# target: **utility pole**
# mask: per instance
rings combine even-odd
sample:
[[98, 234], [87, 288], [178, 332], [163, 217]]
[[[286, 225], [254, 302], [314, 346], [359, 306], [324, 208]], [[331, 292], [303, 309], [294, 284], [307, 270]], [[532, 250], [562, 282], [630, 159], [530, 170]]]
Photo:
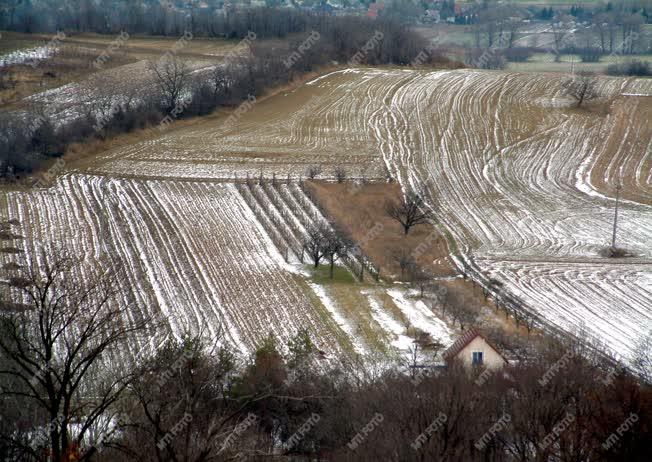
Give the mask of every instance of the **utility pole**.
[[619, 198], [619, 194], [621, 187], [620, 181], [616, 186], [616, 199], [614, 219], [613, 226], [613, 231], [611, 248], [615, 250], [616, 248], [616, 244], [617, 222], [618, 216]]

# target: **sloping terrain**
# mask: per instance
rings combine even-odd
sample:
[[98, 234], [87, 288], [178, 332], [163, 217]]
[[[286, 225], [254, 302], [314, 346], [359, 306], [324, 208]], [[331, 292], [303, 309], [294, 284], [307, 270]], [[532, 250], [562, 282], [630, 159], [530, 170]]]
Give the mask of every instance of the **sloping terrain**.
[[[320, 304], [311, 299], [311, 291], [299, 275], [283, 262], [257, 221], [232, 185], [165, 181], [132, 181], [75, 174], [64, 176], [55, 187], [30, 194], [10, 193], [3, 197], [1, 215], [18, 219], [21, 225], [17, 232], [25, 237], [23, 244], [27, 255], [49, 255], [62, 248], [83, 259], [90, 265], [100, 265], [108, 261], [126, 269], [128, 280], [121, 280], [125, 299], [116, 301], [132, 308], [126, 315], [136, 317], [141, 309], [151, 316], [161, 314], [173, 333], [204, 330], [213, 336], [221, 326], [223, 335], [242, 351], [249, 351], [271, 331], [284, 339], [293, 335], [303, 326], [315, 335], [317, 345], [331, 352], [339, 351], [348, 341]], [[21, 264], [20, 257], [4, 256]], [[85, 275], [80, 267], [80, 280]]]
[[351, 77], [346, 71], [319, 78], [295, 90], [255, 103], [242, 105], [239, 115], [223, 120], [196, 124], [192, 128], [167, 133], [155, 140], [144, 141], [128, 147], [115, 150], [99, 158], [92, 171], [104, 174], [153, 177], [217, 179], [243, 178], [248, 174], [255, 178], [261, 174], [269, 178], [275, 173], [280, 178], [305, 176], [307, 167], [321, 164], [325, 175], [332, 177], [334, 167], [343, 166], [352, 177], [383, 178], [384, 166], [375, 146], [369, 143], [369, 135], [366, 122], [372, 114], [352, 94], [332, 90], [341, 82], [349, 81]]
[[[327, 177], [342, 165], [351, 177], [384, 178], [389, 171], [404, 187], [423, 191], [449, 241], [455, 260], [495, 278], [549, 324], [572, 332], [582, 328], [625, 358], [631, 355], [639, 338], [652, 329], [652, 207], [650, 203], [650, 115], [652, 80], [601, 79], [602, 107], [585, 110], [571, 108], [571, 100], [561, 93], [561, 76], [463, 70], [435, 72], [382, 69], [351, 69], [327, 74], [300, 87], [247, 106], [234, 117], [213, 117], [166, 131], [162, 136], [107, 152], [85, 167], [84, 174], [65, 176], [54, 189], [7, 195], [6, 216], [19, 218], [27, 252], [34, 254], [36, 243], [67, 242], [81, 254], [97, 255], [102, 252], [134, 267], [130, 287], [139, 287], [140, 306], [151, 306], [172, 319], [171, 324], [198, 326], [221, 318], [233, 341], [248, 349], [271, 329], [285, 338], [295, 329], [305, 325], [316, 331], [321, 348], [361, 350], [386, 334], [392, 343], [405, 345], [398, 312], [423, 310], [421, 306], [381, 287], [346, 289], [316, 284], [298, 273], [296, 262], [287, 266], [257, 218], [231, 183], [248, 175], [297, 179], [311, 165], [321, 165]], [[627, 259], [604, 259], [598, 252], [610, 243], [614, 203], [613, 182], [621, 171], [623, 178], [618, 244], [637, 255]], [[347, 316], [347, 310], [359, 305], [361, 309]]]
[[[649, 118], [647, 125], [626, 125], [627, 131], [621, 129], [620, 116], [645, 124], [650, 97], [617, 96], [629, 92], [631, 81], [603, 79], [600, 93], [616, 97], [614, 112], [608, 116], [569, 108], [560, 94], [558, 77], [464, 71], [408, 77], [385, 101], [386, 109], [375, 123], [378, 145], [405, 185], [425, 189], [439, 217], [453, 235], [465, 259], [498, 280], [546, 320], [572, 332], [582, 329], [612, 350], [628, 358], [635, 349], [636, 342], [652, 328], [652, 208], [642, 195], [650, 188]], [[602, 258], [597, 253], [610, 243], [614, 201], [607, 191], [596, 190], [590, 181], [594, 170], [604, 170], [602, 157], [619, 156], [607, 147], [609, 139], [629, 139], [627, 157], [623, 161], [625, 197], [642, 200], [623, 202], [620, 215], [618, 244], [637, 254], [636, 258], [615, 261]], [[637, 82], [637, 92], [652, 92], [652, 82]], [[619, 110], [620, 104], [627, 104], [627, 111]], [[638, 99], [638, 104], [621, 100]]]

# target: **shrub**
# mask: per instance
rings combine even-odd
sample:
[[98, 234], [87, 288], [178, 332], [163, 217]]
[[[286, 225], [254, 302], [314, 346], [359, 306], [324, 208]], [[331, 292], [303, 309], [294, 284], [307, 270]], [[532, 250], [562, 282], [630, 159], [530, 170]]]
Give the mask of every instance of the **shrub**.
[[504, 55], [507, 60], [511, 62], [524, 62], [528, 60], [534, 53], [530, 48], [524, 48], [518, 47], [520, 48], [512, 48], [504, 50]]
[[652, 70], [649, 63], [643, 61], [637, 60], [633, 60], [625, 63], [613, 64], [607, 67], [607, 74], [617, 76], [652, 76]]
[[505, 69], [507, 66], [507, 60], [506, 60], [502, 50], [492, 49], [474, 49], [467, 52], [465, 61], [467, 66], [480, 69], [497, 70]]
[[17, 81], [13, 76], [12, 74], [3, 72], [0, 76], [0, 90], [4, 90], [14, 88], [16, 85]]
[[591, 63], [600, 61], [602, 54], [601, 50], [598, 48], [587, 48], [579, 50], [579, 54], [582, 61], [583, 62]]

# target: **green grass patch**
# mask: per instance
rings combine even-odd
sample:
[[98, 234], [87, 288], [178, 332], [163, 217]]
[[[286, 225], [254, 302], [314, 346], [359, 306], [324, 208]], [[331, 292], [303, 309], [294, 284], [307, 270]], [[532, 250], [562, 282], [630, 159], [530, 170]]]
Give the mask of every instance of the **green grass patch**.
[[444, 234], [449, 245], [449, 247], [450, 253], [454, 254], [458, 252], [458, 249], [457, 244], [454, 238], [450, 232], [446, 229], [443, 229], [443, 234]]
[[335, 265], [334, 269], [333, 278], [330, 277], [330, 265], [321, 265], [315, 269], [312, 265], [308, 267], [310, 274], [310, 279], [314, 282], [319, 284], [338, 283], [353, 284], [357, 282], [356, 280], [349, 270], [342, 266]]
[[317, 315], [322, 321], [322, 326], [333, 335], [333, 337], [345, 352], [352, 356], [356, 354], [352, 343], [348, 336], [334, 321], [329, 311], [324, 306], [319, 298], [307, 284], [304, 278], [298, 275], [295, 275], [295, 281], [304, 288], [304, 292], [310, 301], [310, 304], [314, 309]]

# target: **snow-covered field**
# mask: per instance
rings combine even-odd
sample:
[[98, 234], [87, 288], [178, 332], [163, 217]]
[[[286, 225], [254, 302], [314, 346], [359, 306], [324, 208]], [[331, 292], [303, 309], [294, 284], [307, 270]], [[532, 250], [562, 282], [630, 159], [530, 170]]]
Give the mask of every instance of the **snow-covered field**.
[[[62, 177], [53, 188], [31, 193], [11, 193], [3, 197], [1, 215], [18, 219], [22, 226], [16, 231], [25, 237], [23, 244], [27, 255], [49, 254], [62, 247], [93, 265], [108, 261], [126, 269], [128, 280], [123, 280], [124, 300], [118, 302], [130, 307], [126, 312], [131, 316], [143, 309], [150, 314], [162, 314], [172, 332], [178, 334], [186, 330], [215, 335], [220, 327], [228, 340], [242, 351], [252, 351], [255, 344], [272, 331], [281, 339], [288, 339], [302, 326], [315, 333], [317, 346], [329, 352], [339, 351], [341, 346], [333, 339], [340, 335], [339, 328], [323, 312], [323, 308], [311, 301], [309, 288], [296, 273], [288, 270], [280, 256], [233, 185], [167, 181], [137, 181], [76, 174]], [[22, 257], [2, 256], [5, 260]]]
[[[420, 189], [457, 246], [458, 258], [504, 283], [504, 287], [550, 323], [568, 331], [583, 329], [626, 359], [640, 338], [652, 329], [652, 97], [652, 80], [602, 78], [599, 91], [612, 99], [608, 112], [576, 110], [560, 91], [560, 76], [462, 70], [434, 72], [382, 69], [351, 69], [327, 74], [295, 89], [256, 103], [235, 119], [211, 118], [102, 155], [82, 174], [65, 175], [51, 190], [8, 194], [3, 203], [4, 215], [21, 220], [27, 253], [34, 254], [37, 247], [66, 243], [89, 259], [110, 258], [129, 265], [137, 305], [164, 313], [173, 328], [225, 325], [233, 342], [248, 350], [271, 330], [286, 338], [302, 325], [317, 333], [319, 346], [327, 351], [368, 349], [361, 331], [378, 330], [379, 336], [403, 351], [411, 343], [404, 330], [406, 322], [447, 342], [455, 335], [420, 303], [399, 292], [379, 293], [377, 289], [353, 294], [315, 284], [284, 261], [230, 179], [253, 175], [300, 176], [308, 165], [322, 164], [327, 177], [335, 166], [344, 165], [352, 176], [383, 177], [386, 169], [406, 187]], [[638, 256], [622, 260], [606, 260], [597, 253], [610, 242], [615, 180], [620, 177], [623, 183], [618, 243]], [[364, 307], [354, 314], [348, 311], [351, 304]]]
[[328, 78], [321, 78], [297, 89], [271, 98], [243, 106], [238, 117], [201, 122], [184, 130], [170, 130], [157, 139], [144, 141], [107, 153], [93, 170], [98, 173], [124, 176], [215, 179], [244, 178], [247, 174], [256, 177], [262, 174], [270, 179], [274, 173], [280, 178], [305, 176], [307, 167], [320, 164], [323, 168], [322, 177], [332, 177], [334, 167], [344, 167], [352, 177], [384, 178], [383, 162], [375, 145], [369, 143], [366, 121], [371, 115], [357, 100], [344, 93], [332, 92], [333, 79], [349, 78], [347, 74], [338, 74]]
[[[138, 100], [139, 96], [147, 87], [153, 85], [153, 74], [146, 59], [137, 62], [95, 72], [80, 81], [74, 82], [29, 96], [26, 100], [30, 103], [42, 105], [45, 111], [52, 116], [57, 123], [62, 125], [70, 122], [90, 112], [97, 116], [102, 115], [102, 111], [110, 112], [111, 107]], [[186, 62], [187, 66], [194, 72], [206, 72], [215, 67], [215, 62], [205, 59], [193, 59]]]
[[[138, 180], [77, 173], [69, 173], [59, 178], [52, 188], [4, 194], [0, 202], [0, 216], [21, 223], [12, 231], [25, 238], [15, 242], [24, 254], [0, 253], [1, 265], [11, 262], [23, 264], [34, 258], [39, 261], [62, 250], [83, 260], [76, 269], [75, 280], [83, 281], [86, 277], [86, 268], [124, 268], [124, 277], [119, 278], [119, 295], [113, 302], [123, 307], [126, 321], [150, 315], [163, 323], [158, 336], [134, 347], [133, 352], [145, 347], [154, 347], [170, 334], [202, 333], [213, 338], [220, 337], [244, 354], [251, 353], [268, 334], [273, 333], [283, 346], [302, 327], [310, 332], [318, 348], [330, 355], [365, 354], [378, 350], [377, 338], [403, 337], [397, 350], [406, 351], [412, 340], [404, 334], [406, 329], [391, 313], [381, 308], [382, 324], [373, 316], [365, 318], [365, 310], [371, 310], [371, 303], [350, 306], [347, 300], [365, 286], [337, 287], [312, 281], [306, 268], [294, 257], [287, 263], [235, 185], [230, 183], [174, 180]], [[414, 324], [423, 327], [422, 312]], [[373, 294], [380, 289], [366, 288]], [[275, 210], [269, 202], [265, 207]]]
[[[346, 91], [362, 86], [366, 100], [379, 107], [370, 122], [378, 149], [405, 186], [425, 189], [431, 205], [447, 229], [452, 233], [462, 254], [481, 269], [504, 284], [549, 322], [571, 331], [583, 329], [623, 357], [630, 357], [638, 340], [652, 329], [652, 207], [649, 201], [652, 158], [649, 110], [652, 100], [648, 97], [620, 97], [609, 116], [563, 108], [555, 109], [540, 105], [541, 99], [561, 99], [558, 77], [469, 71], [425, 73], [394, 72], [379, 78], [372, 74], [346, 85]], [[610, 243], [614, 204], [613, 187], [615, 166], [604, 160], [621, 157], [624, 200], [620, 212], [618, 244], [637, 254], [637, 258], [615, 261], [598, 257], [599, 250]], [[638, 93], [652, 94], [652, 81], [603, 79], [601, 93], [615, 96], [637, 87]], [[598, 191], [591, 178], [605, 178]], [[622, 116], [631, 122], [622, 129]]]

